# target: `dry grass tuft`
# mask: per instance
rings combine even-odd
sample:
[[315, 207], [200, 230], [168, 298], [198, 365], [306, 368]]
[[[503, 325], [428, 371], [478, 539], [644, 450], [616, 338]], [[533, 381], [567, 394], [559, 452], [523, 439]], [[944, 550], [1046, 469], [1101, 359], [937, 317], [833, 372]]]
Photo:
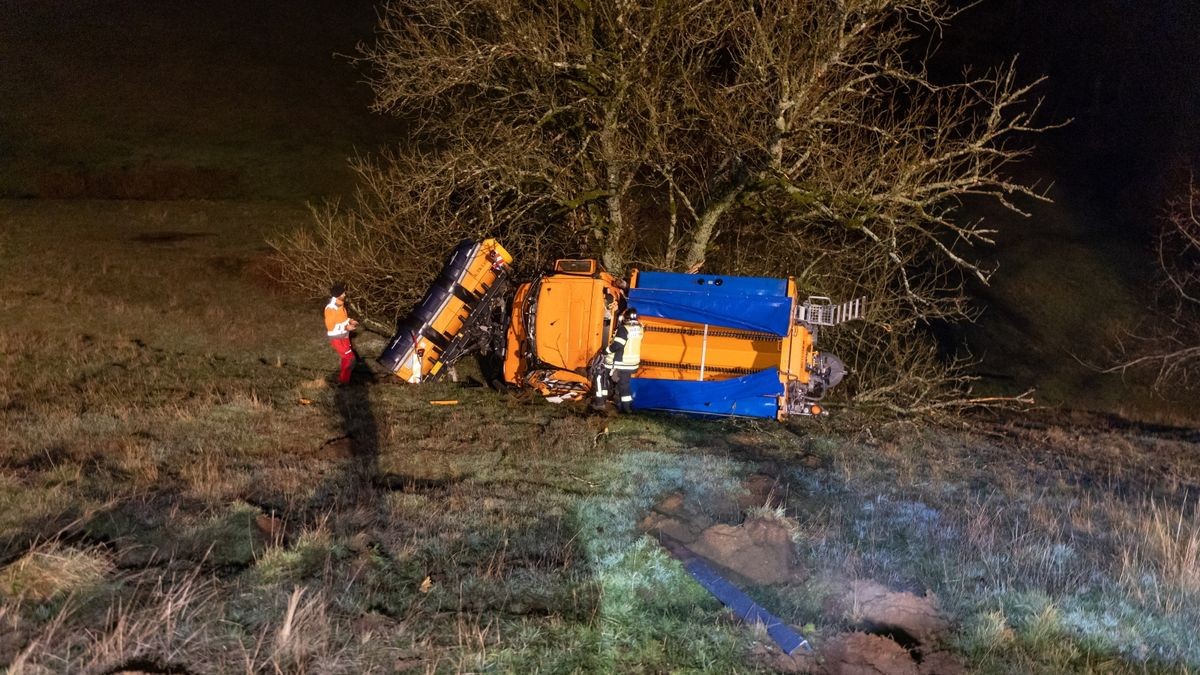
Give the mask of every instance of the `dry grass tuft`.
[[1194, 507], [1169, 505], [1150, 499], [1143, 507], [1143, 517], [1132, 521], [1122, 532], [1121, 569], [1120, 580], [1133, 594], [1149, 596], [1156, 605], [1171, 613], [1200, 602], [1200, 515]]
[[[308, 671], [315, 657], [326, 655], [327, 644], [331, 628], [326, 612], [327, 602], [319, 592], [305, 599], [305, 589], [297, 586], [289, 596], [285, 613], [275, 633], [269, 663], [276, 673], [299, 673]], [[310, 669], [315, 673], [320, 669]]]
[[18, 601], [24, 600], [44, 602], [79, 592], [102, 583], [113, 571], [113, 562], [99, 549], [81, 549], [66, 547], [56, 543], [51, 543], [32, 550], [0, 570], [0, 593]]
[[148, 663], [169, 671], [186, 668], [190, 659], [196, 659], [209, 650], [227, 649], [230, 645], [222, 645], [219, 628], [212, 620], [212, 612], [218, 604], [214, 586], [194, 572], [180, 577], [163, 577], [141, 592], [130, 602], [110, 605], [100, 628], [81, 632], [75, 623], [76, 613], [67, 607], [13, 660], [9, 671], [15, 675], [51, 671], [97, 673], [123, 670], [131, 663]]

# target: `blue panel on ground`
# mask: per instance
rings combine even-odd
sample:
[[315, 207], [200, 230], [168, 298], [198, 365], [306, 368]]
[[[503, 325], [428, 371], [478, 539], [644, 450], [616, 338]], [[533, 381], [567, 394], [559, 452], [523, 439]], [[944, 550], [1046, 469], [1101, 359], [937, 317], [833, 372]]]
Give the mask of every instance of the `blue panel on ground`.
[[792, 299], [787, 296], [787, 280], [769, 278], [679, 274], [659, 272], [647, 272], [638, 274], [636, 287], [628, 293], [629, 303], [643, 316], [785, 335], [790, 328]]
[[749, 624], [761, 623], [766, 629], [768, 634], [786, 655], [790, 655], [801, 649], [807, 652], [813, 651], [808, 641], [788, 625], [756, 603], [742, 591], [718, 574], [709, 566], [697, 558], [683, 561], [685, 569], [703, 586], [743, 621]]
[[631, 381], [634, 409], [649, 409], [717, 415], [735, 415], [773, 419], [777, 417], [778, 407], [777, 397], [783, 394], [784, 388], [776, 368], [768, 369], [733, 379], [700, 382], [634, 377]]

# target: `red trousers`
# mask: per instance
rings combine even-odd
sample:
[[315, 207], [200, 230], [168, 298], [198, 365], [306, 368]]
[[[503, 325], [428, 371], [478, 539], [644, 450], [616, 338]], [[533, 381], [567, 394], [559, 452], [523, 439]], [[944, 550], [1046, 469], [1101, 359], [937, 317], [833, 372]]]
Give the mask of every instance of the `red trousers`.
[[339, 384], [346, 384], [350, 382], [352, 370], [356, 359], [349, 337], [330, 338], [330, 346], [340, 355], [340, 368], [338, 380]]

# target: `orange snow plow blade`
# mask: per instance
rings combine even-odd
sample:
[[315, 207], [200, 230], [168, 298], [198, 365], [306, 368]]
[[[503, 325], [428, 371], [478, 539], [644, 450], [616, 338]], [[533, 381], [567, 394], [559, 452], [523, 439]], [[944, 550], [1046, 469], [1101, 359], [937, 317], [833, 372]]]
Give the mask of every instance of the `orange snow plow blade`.
[[397, 331], [379, 358], [380, 363], [403, 380], [413, 384], [434, 378], [464, 355], [479, 352], [497, 344], [492, 313], [504, 311], [504, 292], [512, 259], [511, 255], [493, 238], [478, 243], [467, 241], [460, 243], [451, 254], [442, 272], [412, 311], [397, 323]]

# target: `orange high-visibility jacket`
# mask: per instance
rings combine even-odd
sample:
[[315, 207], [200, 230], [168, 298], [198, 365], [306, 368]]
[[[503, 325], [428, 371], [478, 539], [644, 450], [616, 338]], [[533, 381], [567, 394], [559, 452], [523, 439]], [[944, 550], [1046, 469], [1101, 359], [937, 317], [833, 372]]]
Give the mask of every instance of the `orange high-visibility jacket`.
[[339, 303], [337, 297], [331, 298], [324, 310], [324, 316], [327, 332], [327, 336], [331, 338], [344, 337], [348, 335], [350, 319], [344, 305]]

